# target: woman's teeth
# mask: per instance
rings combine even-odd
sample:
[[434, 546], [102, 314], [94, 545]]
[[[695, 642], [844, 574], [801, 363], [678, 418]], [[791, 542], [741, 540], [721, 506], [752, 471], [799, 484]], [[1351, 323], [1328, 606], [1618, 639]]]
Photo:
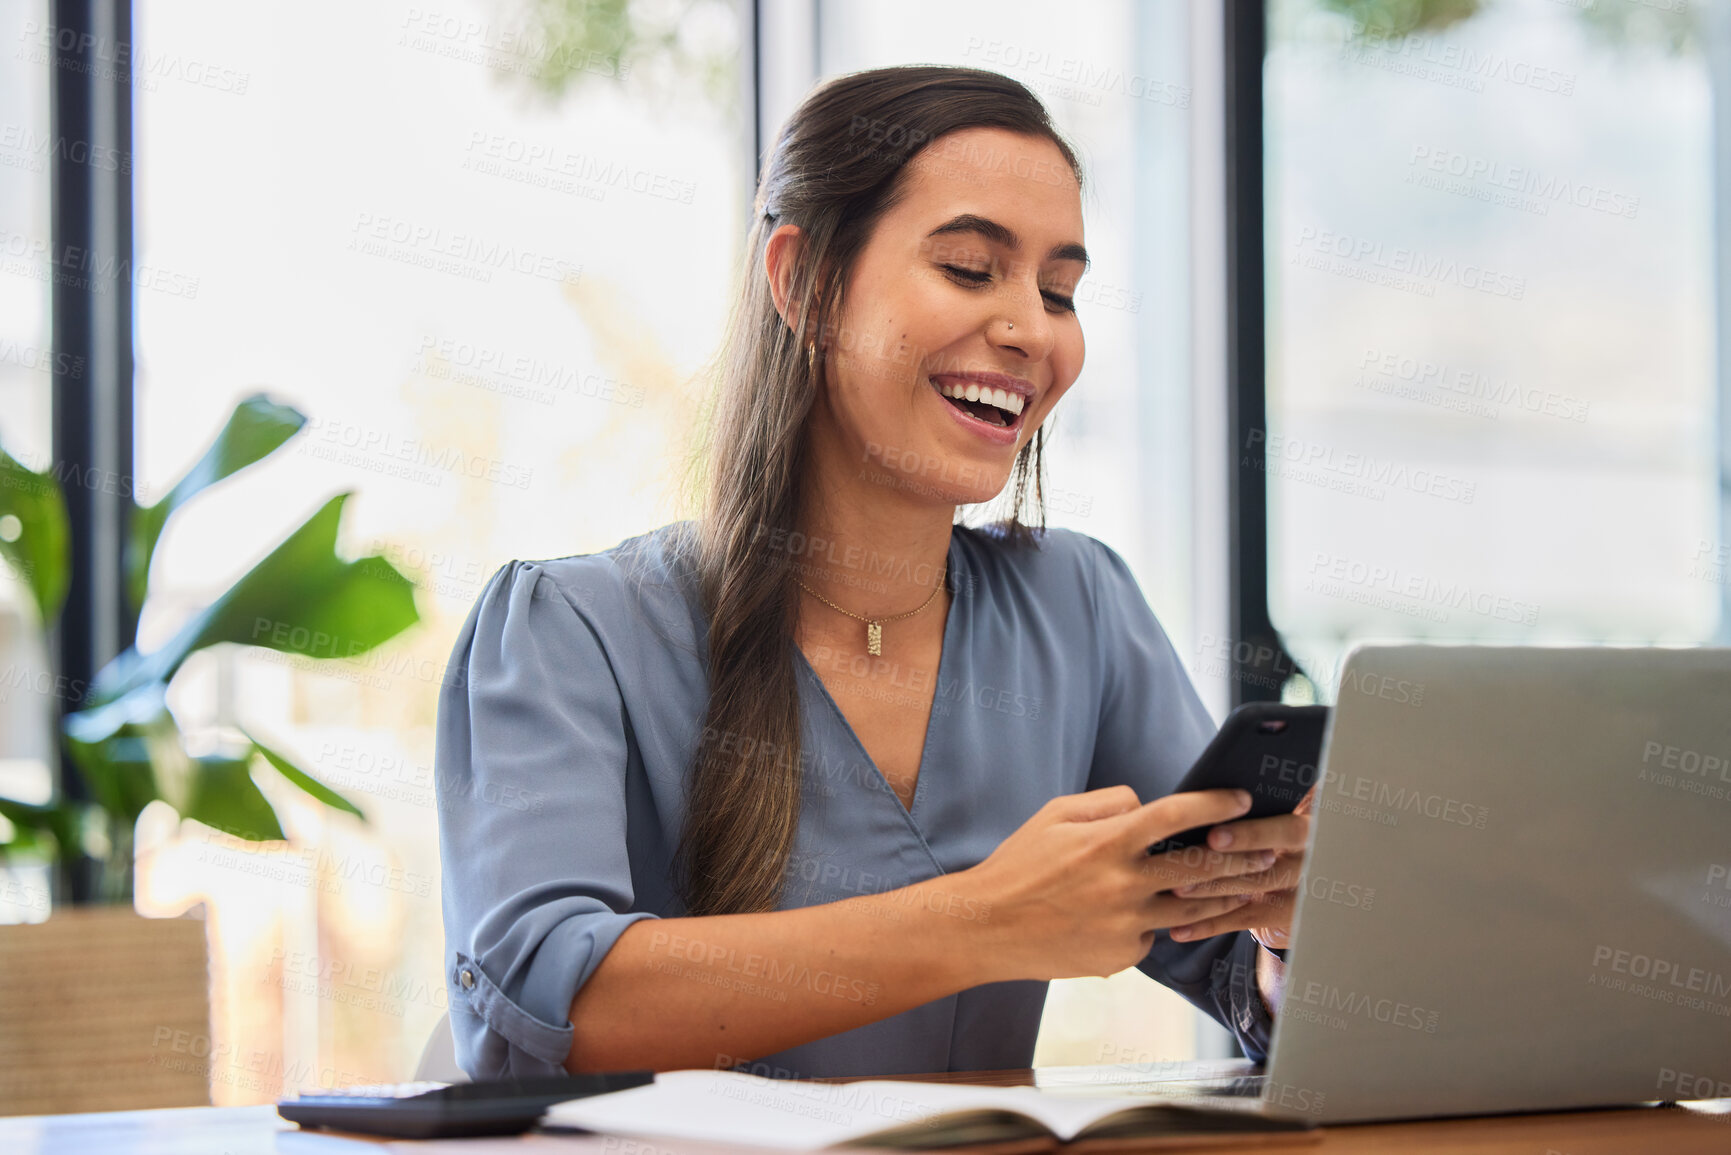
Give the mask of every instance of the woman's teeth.
[[1024, 406], [1024, 398], [1019, 394], [999, 389], [983, 389], [976, 383], [961, 384], [955, 383], [941, 383], [936, 386], [944, 396], [954, 399], [987, 404], [1004, 411], [1012, 416], [1021, 414]]

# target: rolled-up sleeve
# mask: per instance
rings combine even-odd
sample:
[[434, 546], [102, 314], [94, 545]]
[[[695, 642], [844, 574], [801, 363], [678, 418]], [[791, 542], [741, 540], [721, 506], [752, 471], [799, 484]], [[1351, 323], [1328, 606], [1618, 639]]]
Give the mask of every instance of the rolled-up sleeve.
[[627, 717], [615, 675], [589, 622], [541, 565], [514, 560], [494, 574], [459, 632], [439, 695], [435, 754], [449, 1007], [458, 1063], [475, 1080], [562, 1074], [574, 1031], [568, 1016], [574, 997], [630, 922], [656, 915], [632, 910], [633, 890], [626, 840]]
[[[1217, 730], [1180, 659], [1123, 559], [1103, 543], [1092, 541], [1094, 610], [1100, 644], [1103, 692], [1098, 733], [1088, 789], [1127, 783], [1144, 803], [1171, 793]], [[1257, 952], [1263, 949], [1246, 931], [1180, 943], [1161, 933], [1139, 969], [1177, 992], [1231, 1030], [1249, 1059], [1265, 1062], [1273, 1022], [1258, 992], [1255, 970]]]

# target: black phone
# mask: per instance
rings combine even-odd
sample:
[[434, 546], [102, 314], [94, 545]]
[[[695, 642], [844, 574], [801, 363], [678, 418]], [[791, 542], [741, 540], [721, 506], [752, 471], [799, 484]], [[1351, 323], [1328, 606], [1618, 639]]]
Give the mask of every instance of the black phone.
[[[1291, 812], [1318, 778], [1322, 744], [1330, 708], [1323, 706], [1299, 706], [1260, 702], [1244, 704], [1230, 713], [1217, 733], [1176, 787], [1175, 793], [1218, 788], [1245, 789], [1252, 797], [1251, 809], [1238, 819], [1267, 817]], [[1210, 825], [1178, 833], [1149, 846], [1149, 855], [1204, 844]]]
[[417, 1139], [521, 1134], [534, 1126], [553, 1103], [650, 1084], [655, 1077], [649, 1070], [552, 1076], [448, 1085], [417, 1083], [369, 1087], [342, 1088], [299, 1095], [278, 1101], [278, 1114], [304, 1128], [323, 1128], [390, 1137]]

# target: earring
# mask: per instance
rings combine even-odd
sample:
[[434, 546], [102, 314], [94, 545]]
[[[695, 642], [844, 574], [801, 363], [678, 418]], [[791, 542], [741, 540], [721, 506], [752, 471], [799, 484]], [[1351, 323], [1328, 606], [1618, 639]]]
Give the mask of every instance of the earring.
[[816, 374], [816, 368], [817, 346], [815, 340], [808, 348], [808, 374], [815, 382]]

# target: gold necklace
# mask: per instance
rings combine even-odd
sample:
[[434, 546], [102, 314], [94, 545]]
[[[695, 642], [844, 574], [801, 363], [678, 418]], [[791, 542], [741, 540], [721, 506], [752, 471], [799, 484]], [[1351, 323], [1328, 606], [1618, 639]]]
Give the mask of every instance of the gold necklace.
[[924, 603], [914, 610], [888, 617], [870, 618], [848, 611], [825, 598], [796, 577], [796, 583], [820, 602], [844, 615], [866, 623], [868, 655], [881, 657], [882, 647], [881, 624], [907, 618], [916, 615], [929, 606], [943, 588], [946, 571], [940, 573], [940, 579]]

